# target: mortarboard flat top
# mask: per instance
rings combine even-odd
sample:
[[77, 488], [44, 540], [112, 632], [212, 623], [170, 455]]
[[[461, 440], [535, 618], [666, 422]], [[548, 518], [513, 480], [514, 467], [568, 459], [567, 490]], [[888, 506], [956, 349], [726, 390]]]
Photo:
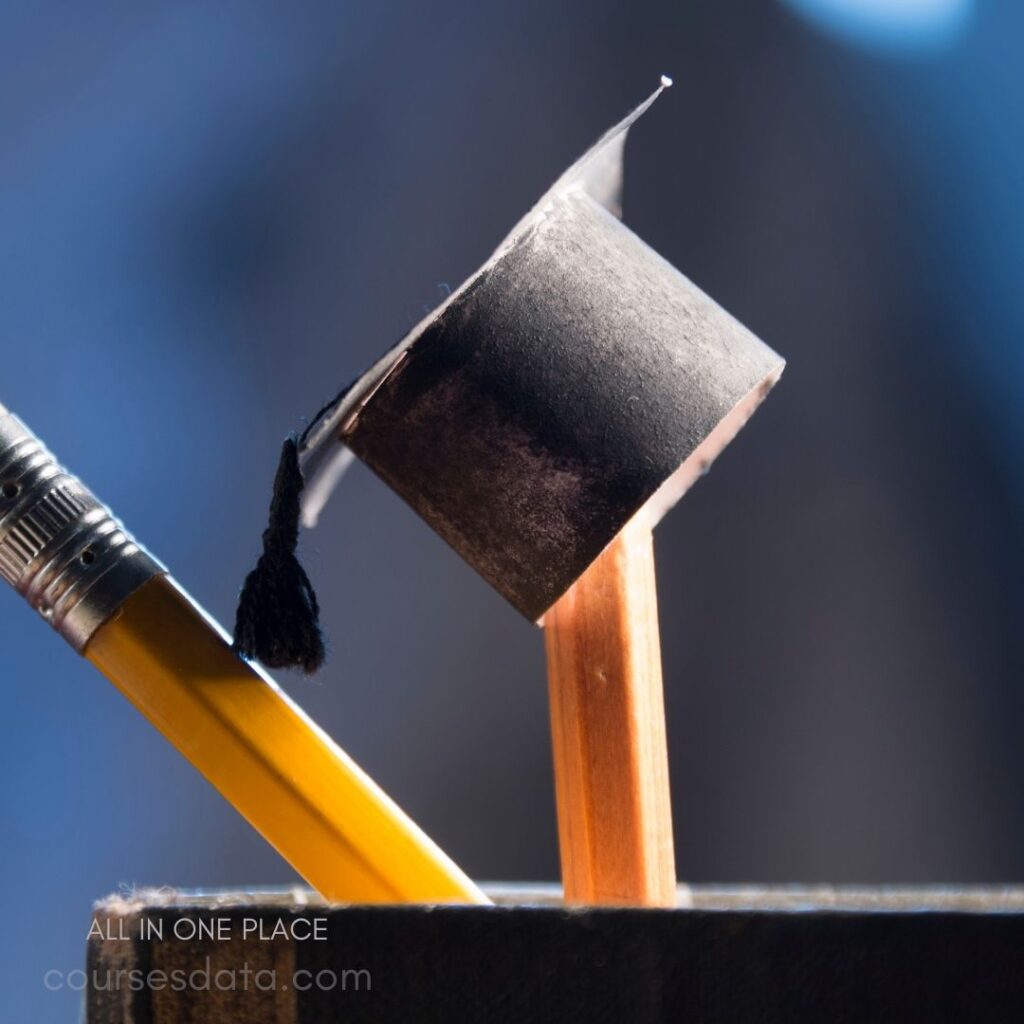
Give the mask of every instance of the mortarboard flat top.
[[628, 129], [656, 98], [661, 88], [575, 163], [520, 222], [481, 268], [353, 386], [312, 430], [303, 451], [304, 520], [313, 522], [352, 451], [397, 491], [446, 541], [523, 614], [536, 622], [584, 571], [631, 518], [642, 510], [653, 526], [729, 442], [782, 372], [785, 362], [619, 221], [623, 147]]

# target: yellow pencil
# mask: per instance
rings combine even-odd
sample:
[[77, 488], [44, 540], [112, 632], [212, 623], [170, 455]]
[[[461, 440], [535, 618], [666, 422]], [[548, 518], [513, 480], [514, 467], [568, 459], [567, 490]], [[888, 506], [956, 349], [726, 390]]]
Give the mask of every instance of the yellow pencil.
[[482, 893], [319, 727], [314, 723], [263, 672], [234, 654], [227, 636], [134, 540], [79, 481], [65, 472], [22, 422], [0, 405], [0, 572], [76, 649], [97, 666], [313, 887], [330, 900], [361, 902], [487, 902]]

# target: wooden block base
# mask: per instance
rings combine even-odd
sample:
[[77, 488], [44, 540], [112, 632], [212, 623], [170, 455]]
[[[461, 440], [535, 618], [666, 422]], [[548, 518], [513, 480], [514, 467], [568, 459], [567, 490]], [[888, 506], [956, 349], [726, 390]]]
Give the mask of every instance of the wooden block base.
[[[344, 906], [324, 904], [308, 893], [142, 894], [135, 901], [115, 897], [97, 906], [88, 951], [87, 1024], [277, 1024], [467, 1022], [568, 1022], [649, 1024], [758, 1021], [812, 1022], [1005, 1021], [1024, 1019], [1024, 889], [811, 889], [798, 888], [682, 889], [677, 909], [564, 908], [550, 891], [493, 891], [496, 906]], [[172, 990], [177, 977], [185, 978], [182, 991]]]

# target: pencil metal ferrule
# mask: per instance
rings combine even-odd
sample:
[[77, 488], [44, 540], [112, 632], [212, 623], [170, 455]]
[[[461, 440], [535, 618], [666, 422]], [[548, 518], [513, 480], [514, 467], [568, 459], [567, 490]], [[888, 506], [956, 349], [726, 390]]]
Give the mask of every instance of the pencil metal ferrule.
[[35, 610], [81, 654], [91, 638], [133, 592], [166, 569], [132, 538], [112, 514], [79, 480], [64, 470], [43, 444], [17, 417], [0, 406], [0, 576], [22, 595]]

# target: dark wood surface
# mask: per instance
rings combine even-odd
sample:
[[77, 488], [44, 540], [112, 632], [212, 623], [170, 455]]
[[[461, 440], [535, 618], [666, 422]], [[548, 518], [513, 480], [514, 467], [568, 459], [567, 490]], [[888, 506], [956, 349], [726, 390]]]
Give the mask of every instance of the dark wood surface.
[[[678, 909], [564, 909], [551, 891], [499, 893], [495, 907], [327, 906], [305, 893], [197, 895], [145, 894], [103, 902], [93, 916], [107, 937], [89, 939], [88, 1024], [333, 1024], [337, 1022], [655, 1022], [1014, 1021], [1024, 1019], [1024, 889], [856, 889], [748, 888], [681, 890]], [[110, 972], [166, 972], [176, 971], [234, 972], [236, 991], [130, 989], [127, 973], [119, 990], [109, 984]], [[241, 937], [242, 922], [258, 918], [269, 930], [279, 922], [323, 922], [326, 940]], [[226, 920], [232, 938], [179, 941], [172, 935], [176, 924], [185, 931]], [[242, 991], [239, 979], [245, 966], [251, 971], [276, 971], [275, 986]], [[329, 992], [314, 984], [321, 970], [335, 981]], [[312, 989], [299, 993], [291, 983], [299, 970]], [[147, 927], [163, 929], [163, 940], [138, 936]]]

